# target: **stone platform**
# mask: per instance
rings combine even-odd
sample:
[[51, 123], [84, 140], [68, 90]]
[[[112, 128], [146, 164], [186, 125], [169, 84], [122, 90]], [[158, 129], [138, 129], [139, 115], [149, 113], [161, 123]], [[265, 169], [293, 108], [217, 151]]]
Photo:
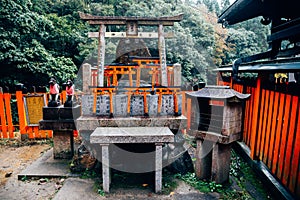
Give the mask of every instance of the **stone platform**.
[[76, 124], [77, 130], [82, 131], [94, 131], [96, 128], [101, 127], [167, 127], [172, 130], [176, 130], [185, 129], [186, 127], [187, 118], [186, 117], [181, 115], [176, 117], [174, 116], [149, 117], [118, 117], [110, 118], [91, 116], [83, 116], [79, 117], [76, 121]]
[[19, 181], [22, 177], [26, 176], [28, 178], [36, 177], [39, 178], [44, 178], [65, 177], [71, 177], [76, 176], [75, 174], [71, 174], [69, 168], [69, 164], [70, 160], [62, 159], [54, 159], [53, 156], [53, 148], [52, 148], [46, 152], [39, 158], [26, 168], [20, 173], [19, 172], [18, 177]]

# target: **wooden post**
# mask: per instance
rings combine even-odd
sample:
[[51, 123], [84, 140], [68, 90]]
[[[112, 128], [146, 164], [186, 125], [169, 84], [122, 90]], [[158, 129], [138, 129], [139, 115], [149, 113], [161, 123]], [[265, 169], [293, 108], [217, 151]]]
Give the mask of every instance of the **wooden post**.
[[184, 91], [181, 92], [182, 98], [182, 115], [186, 116], [186, 96]]
[[99, 31], [98, 44], [98, 82], [98, 86], [103, 87], [104, 85], [104, 70], [105, 52], [105, 37], [106, 27], [103, 23], [102, 25], [101, 23]]
[[258, 122], [259, 112], [260, 99], [261, 87], [261, 76], [262, 75], [258, 74], [257, 82], [254, 97], [253, 115], [252, 117], [253, 121], [252, 120], [251, 136], [250, 141], [251, 153], [250, 155], [253, 160], [256, 159], [257, 159], [255, 155], [256, 150], [257, 146], [257, 141], [256, 143], [257, 137]]
[[11, 94], [7, 93], [4, 93], [5, 108], [7, 121], [9, 136], [9, 138], [14, 138], [13, 129], [12, 113], [11, 112], [11, 102], [10, 104], [11, 98]]
[[166, 56], [165, 47], [165, 40], [164, 36], [163, 25], [161, 24], [159, 25], [158, 26], [158, 45], [160, 61], [161, 75], [161, 85], [166, 87], [168, 86], [167, 75]]
[[[7, 134], [6, 119], [5, 113], [4, 100], [3, 91], [1, 87], [0, 88], [0, 112], [1, 126], [3, 138], [7, 138], [8, 137]], [[0, 133], [0, 137], [1, 139], [1, 135]]]
[[21, 140], [24, 140], [28, 138], [28, 135], [26, 131], [26, 120], [24, 104], [22, 90], [19, 90], [17, 91], [16, 92], [17, 105], [18, 111], [19, 121], [19, 125], [21, 137]]

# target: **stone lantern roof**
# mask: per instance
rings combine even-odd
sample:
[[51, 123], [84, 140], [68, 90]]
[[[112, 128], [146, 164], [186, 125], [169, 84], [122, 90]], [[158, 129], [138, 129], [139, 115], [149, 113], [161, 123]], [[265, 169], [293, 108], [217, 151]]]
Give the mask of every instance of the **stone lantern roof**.
[[190, 97], [194, 97], [202, 99], [225, 100], [234, 101], [238, 101], [245, 100], [250, 97], [250, 94], [243, 94], [236, 91], [227, 86], [206, 86], [206, 87], [198, 91], [192, 92], [187, 92], [186, 94]]

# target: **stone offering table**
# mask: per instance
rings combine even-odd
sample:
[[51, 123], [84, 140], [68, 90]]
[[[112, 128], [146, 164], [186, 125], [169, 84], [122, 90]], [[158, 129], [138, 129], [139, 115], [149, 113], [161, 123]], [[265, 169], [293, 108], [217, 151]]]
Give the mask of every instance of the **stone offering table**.
[[43, 107], [43, 119], [39, 123], [39, 130], [53, 130], [53, 144], [54, 142], [53, 151], [53, 155], [55, 159], [70, 159], [74, 156], [74, 151], [73, 130], [76, 130], [75, 121], [80, 115], [81, 111], [81, 106], [77, 105], [73, 107], [65, 107], [61, 106], [57, 107]]
[[105, 192], [109, 192], [110, 177], [110, 173], [109, 166], [110, 168], [109, 149], [109, 145], [117, 143], [151, 143], [155, 144], [155, 192], [161, 192], [162, 186], [162, 144], [167, 143], [174, 142], [174, 136], [168, 127], [98, 127], [90, 136], [90, 142], [93, 143], [100, 144], [102, 149], [102, 170], [103, 184], [103, 188]]

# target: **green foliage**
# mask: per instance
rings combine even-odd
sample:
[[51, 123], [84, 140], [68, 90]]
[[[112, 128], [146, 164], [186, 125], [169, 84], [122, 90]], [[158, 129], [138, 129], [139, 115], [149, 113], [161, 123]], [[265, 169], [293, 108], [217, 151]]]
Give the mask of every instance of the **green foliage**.
[[80, 178], [84, 179], [95, 178], [97, 175], [95, 171], [93, 170], [86, 169], [81, 175]]
[[[18, 1], [13, 1], [1, 0], [3, 6], [0, 11], [1, 15], [0, 26], [0, 38], [0, 61], [1, 65], [0, 82], [1, 85], [12, 85], [19, 82], [30, 85], [44, 85], [47, 83], [50, 76], [56, 76], [59, 81], [74, 77], [77, 69], [74, 63], [71, 59], [64, 55], [57, 53], [61, 51], [61, 47], [49, 49], [50, 42], [53, 37], [53, 33], [57, 33], [58, 27], [47, 17], [31, 10], [33, 6], [30, 0]], [[67, 36], [69, 32], [62, 31], [67, 27], [63, 26], [60, 30]], [[70, 46], [67, 44], [62, 44], [65, 46]], [[35, 7], [34, 9], [39, 9]]]
[[221, 184], [217, 184], [214, 182], [208, 182], [199, 180], [196, 176], [195, 173], [188, 173], [184, 175], [178, 174], [177, 173], [176, 178], [178, 178], [182, 180], [190, 185], [196, 189], [202, 192], [220, 192], [223, 186]]
[[162, 193], [167, 195], [168, 194], [169, 194], [177, 188], [178, 184], [178, 183], [175, 178], [173, 174], [172, 174], [166, 170], [163, 172], [162, 183], [163, 181], [162, 189]]
[[[125, 1], [107, 0], [18, 0], [13, 1], [1, 0], [0, 15], [0, 85], [13, 85], [19, 82], [29, 85], [46, 85], [50, 76], [55, 76], [61, 84], [68, 78], [74, 78], [80, 66], [84, 60], [94, 65], [97, 58], [97, 40], [86, 37], [88, 31], [98, 31], [97, 26], [91, 26], [79, 19], [78, 11], [103, 16], [143, 16], [152, 17], [176, 15], [180, 13], [184, 13], [184, 19], [173, 27], [166, 27], [165, 32], [172, 31], [176, 34], [174, 38], [166, 40], [167, 58], [168, 63], [181, 63], [184, 77], [188, 82], [199, 81], [210, 81], [214, 79], [212, 70], [218, 65], [231, 63], [235, 58], [250, 55], [261, 52], [267, 48], [265, 40], [269, 27], [264, 27], [256, 20], [243, 23], [233, 26], [227, 30], [220, 29], [221, 25], [216, 23], [218, 13], [229, 6], [229, 0], [221, 0], [221, 9], [216, 0], [183, 1], [157, 0], [150, 1], [142, 0], [129, 0]], [[115, 58], [115, 53], [117, 41], [107, 40], [106, 51], [107, 55], [106, 62], [112, 62]], [[146, 42], [153, 54], [157, 54], [156, 40]], [[116, 26], [110, 26], [107, 31], [124, 31], [124, 27]], [[144, 31], [158, 31], [154, 28], [140, 27]]]
[[21, 180], [22, 182], [23, 180], [23, 182], [28, 180], [28, 177], [26, 175], [22, 177]]

